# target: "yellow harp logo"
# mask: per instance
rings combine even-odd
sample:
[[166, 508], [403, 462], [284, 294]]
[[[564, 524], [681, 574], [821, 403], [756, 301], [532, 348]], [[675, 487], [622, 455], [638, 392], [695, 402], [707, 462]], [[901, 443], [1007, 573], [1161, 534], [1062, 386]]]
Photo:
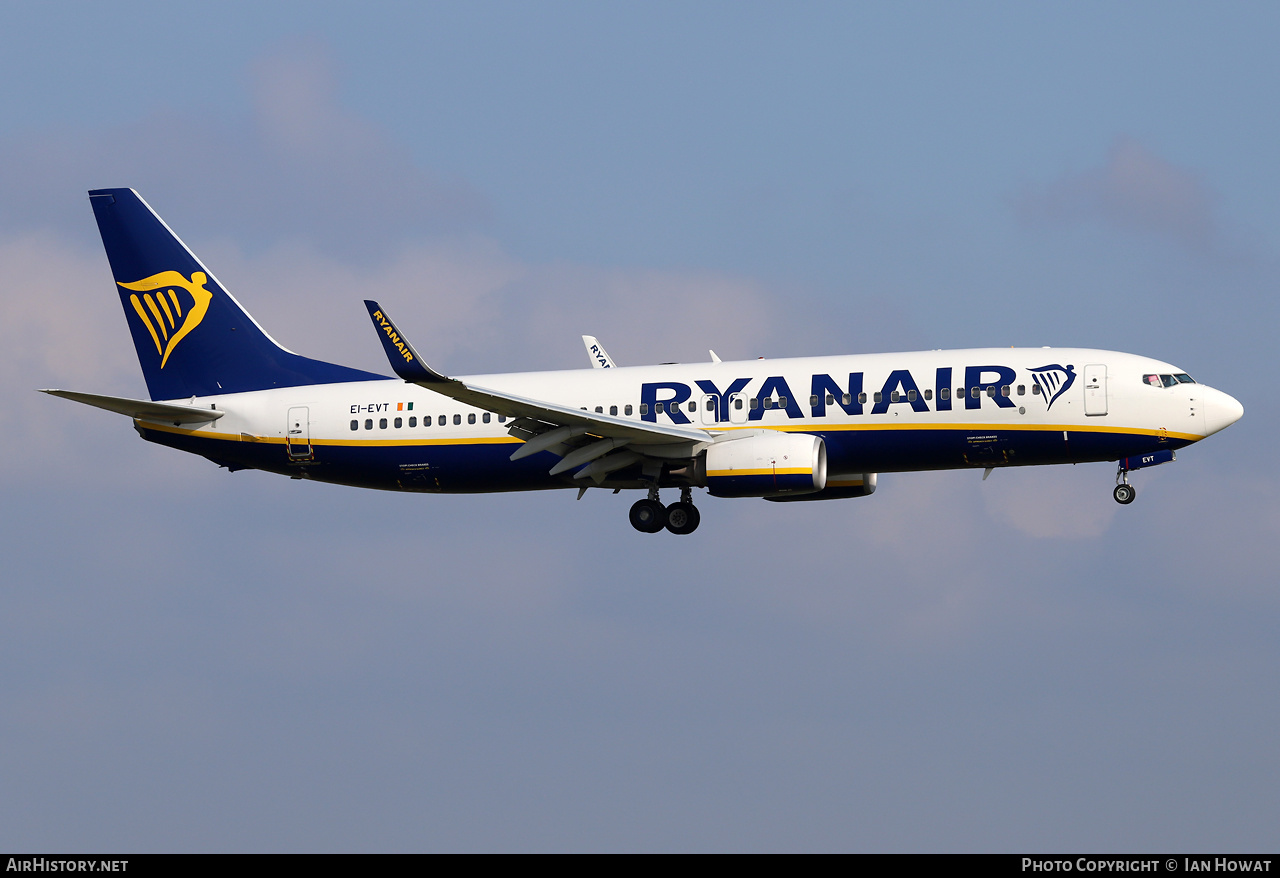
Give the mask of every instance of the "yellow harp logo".
[[[130, 296], [130, 302], [155, 343], [157, 352], [162, 358], [160, 366], [163, 370], [169, 356], [180, 341], [203, 320], [213, 295], [203, 287], [209, 280], [204, 272], [195, 271], [189, 280], [176, 271], [164, 271], [132, 283], [118, 283], [122, 287], [136, 292]], [[184, 309], [177, 290], [185, 290], [191, 299]]]

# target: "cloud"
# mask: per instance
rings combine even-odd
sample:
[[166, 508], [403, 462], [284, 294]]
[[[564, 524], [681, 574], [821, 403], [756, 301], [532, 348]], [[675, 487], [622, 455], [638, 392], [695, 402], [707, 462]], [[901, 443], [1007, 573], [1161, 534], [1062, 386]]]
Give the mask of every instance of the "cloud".
[[161, 214], [198, 234], [223, 233], [230, 229], [259, 249], [285, 238], [302, 238], [328, 253], [366, 262], [392, 251], [407, 239], [484, 227], [491, 213], [487, 202], [475, 189], [457, 181], [444, 181], [420, 168], [411, 153], [373, 122], [347, 109], [339, 100], [335, 65], [330, 50], [320, 43], [298, 41], [263, 58], [250, 69], [253, 112], [242, 116], [223, 116], [195, 108], [159, 109], [144, 118], [105, 129], [40, 131], [0, 141], [0, 229], [54, 228], [70, 235], [82, 235], [87, 208], [85, 189], [121, 186], [137, 189]]
[[[489, 239], [472, 236], [407, 243], [371, 267], [336, 257], [295, 239], [254, 253], [227, 239], [193, 247], [227, 287], [279, 343], [303, 355], [388, 374], [389, 368], [361, 303], [365, 297], [378, 298], [434, 366], [455, 374], [589, 367], [580, 334], [599, 334], [626, 366], [670, 360], [704, 360], [711, 344], [730, 357], [762, 350], [788, 327], [768, 289], [757, 282], [717, 272], [611, 268], [523, 262]], [[100, 245], [84, 246], [48, 231], [0, 237], [0, 341], [8, 363], [0, 400], [13, 424], [0, 438], [5, 454], [0, 469], [13, 476], [40, 467], [56, 475], [82, 431], [110, 430], [113, 416], [33, 393], [36, 388], [55, 387], [137, 397], [147, 396], [133, 347]], [[121, 435], [131, 435], [125, 420], [117, 417]]]
[[1213, 216], [1214, 196], [1196, 173], [1176, 166], [1131, 138], [1120, 138], [1112, 145], [1102, 166], [1074, 174], [1068, 174], [1046, 187], [1028, 189], [1014, 199], [1015, 212], [1021, 221], [1028, 224], [1099, 221], [1118, 228], [1157, 235], [1187, 246], [1206, 248], [1213, 244], [1217, 231]]

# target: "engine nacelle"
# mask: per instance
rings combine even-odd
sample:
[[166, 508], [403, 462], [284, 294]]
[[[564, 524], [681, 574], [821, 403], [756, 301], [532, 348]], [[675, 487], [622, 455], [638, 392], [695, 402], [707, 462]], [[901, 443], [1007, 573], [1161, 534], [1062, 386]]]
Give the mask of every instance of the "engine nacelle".
[[789, 433], [771, 430], [715, 443], [699, 458], [699, 468], [710, 494], [721, 497], [778, 497], [806, 494], [824, 490], [827, 482], [825, 442], [819, 437], [801, 433]]
[[828, 473], [825, 489], [819, 492], [766, 498], [772, 501], [809, 501], [863, 497], [875, 492], [877, 485], [877, 473]]

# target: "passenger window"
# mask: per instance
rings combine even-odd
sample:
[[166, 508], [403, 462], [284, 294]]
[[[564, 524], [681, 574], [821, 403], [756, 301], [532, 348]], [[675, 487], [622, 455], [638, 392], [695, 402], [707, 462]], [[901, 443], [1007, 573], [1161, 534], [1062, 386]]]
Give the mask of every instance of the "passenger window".
[[927, 389], [923, 392], [925, 400], [931, 400], [933, 392], [932, 389]]
[[468, 424], [476, 424], [476, 415], [473, 413], [468, 413], [467, 420]]
[[765, 398], [763, 402], [764, 409], [772, 409], [774, 402], [772, 398]]
[[403, 422], [402, 418], [398, 417], [394, 419], [394, 427], [399, 429], [403, 427]]
[[883, 401], [883, 392], [874, 392], [874, 402], [879, 403]]
[[482, 421], [487, 424], [491, 422], [491, 413], [485, 412], [482, 416]]
[[387, 418], [383, 418], [379, 420], [379, 429], [386, 429], [388, 425]]
[[595, 413], [602, 414], [603, 414], [603, 407], [601, 406], [596, 406], [595, 409]]
[[350, 430], [354, 431], [358, 430], [359, 426], [358, 420], [352, 420], [350, 423]]
[[1021, 396], [1025, 395], [1025, 385], [1017, 385], [1017, 396]]
[[909, 390], [907, 396], [908, 402], [913, 402], [917, 400], [917, 390]]
[[655, 413], [664, 413], [664, 402], [656, 402], [655, 405]]
[[892, 403], [896, 403], [900, 401], [900, 392], [897, 390], [893, 390], [890, 395], [890, 400]]
[[750, 409], [757, 410], [760, 406], [759, 399], [757, 398], [750, 398]]
[[1041, 388], [1039, 384], [1034, 384], [1032, 387], [1032, 395], [1041, 395]]
[[951, 389], [948, 387], [944, 388], [941, 388], [939, 392], [940, 399], [945, 400], [949, 400], [951, 396]]
[[632, 415], [632, 407], [629, 403], [628, 405], [626, 405], [624, 410], [624, 414], [628, 416]]
[[[814, 394], [810, 396], [810, 407], [816, 407], [818, 403], [818, 395]], [[827, 394], [827, 405], [831, 404], [832, 400], [830, 394]]]
[[408, 420], [408, 427], [413, 428], [417, 426], [417, 420], [416, 416], [411, 416]]
[[648, 414], [648, 404], [643, 403], [639, 405], [639, 412], [642, 416]]
[[866, 392], [861, 392], [858, 397], [859, 404], [866, 404], [868, 398]]
[[453, 414], [453, 425], [461, 425], [461, 414]]
[[743, 407], [743, 399], [740, 397], [736, 397], [733, 401], [735, 409], [741, 411]]
[[618, 413], [618, 407], [615, 405], [610, 406], [609, 414], [612, 416], [616, 416]]
[[365, 422], [365, 430], [373, 430], [373, 423], [372, 419], [367, 419]]
[[964, 397], [966, 392], [963, 387], [957, 387], [955, 393], [956, 399], [960, 399]]
[[1003, 385], [1000, 390], [1001, 396], [1004, 397], [1009, 397], [1011, 394], [1011, 387], [1008, 385]]
[[[827, 406], [834, 404], [834, 396], [827, 392], [825, 401]], [[848, 404], [846, 394], [845, 399], [845, 404]]]
[[981, 388], [979, 387], [973, 387], [971, 390], [971, 398], [976, 399], [980, 398]]
[[498, 422], [501, 423], [505, 423], [507, 419], [508, 418], [504, 415], [499, 415], [498, 418]]
[[993, 385], [986, 388], [987, 392], [987, 396], [990, 398], [994, 398], [996, 394], [997, 388]]

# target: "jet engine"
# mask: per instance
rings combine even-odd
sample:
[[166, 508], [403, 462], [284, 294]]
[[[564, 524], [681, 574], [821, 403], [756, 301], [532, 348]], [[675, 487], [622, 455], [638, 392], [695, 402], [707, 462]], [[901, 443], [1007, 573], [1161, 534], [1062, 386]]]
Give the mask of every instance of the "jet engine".
[[812, 493], [765, 497], [772, 501], [806, 501], [853, 498], [867, 496], [875, 492], [877, 485], [877, 473], [828, 473], [826, 487], [821, 491]]
[[712, 495], [722, 497], [781, 497], [822, 491], [827, 483], [827, 462], [825, 444], [821, 438], [808, 434], [767, 430], [721, 441], [709, 446], [698, 461], [701, 479]]

